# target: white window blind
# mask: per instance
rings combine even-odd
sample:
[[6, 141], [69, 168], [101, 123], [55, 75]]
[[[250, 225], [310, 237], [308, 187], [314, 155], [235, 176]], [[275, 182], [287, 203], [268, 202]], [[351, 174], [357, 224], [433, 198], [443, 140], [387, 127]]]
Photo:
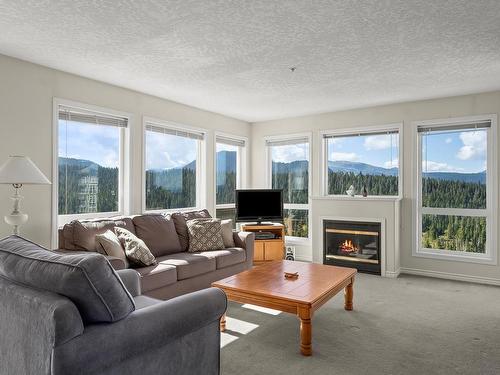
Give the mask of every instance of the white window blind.
[[158, 133], [163, 134], [172, 135], [187, 138], [198, 140], [204, 140], [204, 133], [191, 130], [184, 130], [167, 127], [153, 124], [146, 124], [146, 130], [149, 131]]
[[324, 139], [339, 138], [349, 137], [364, 136], [370, 136], [385, 135], [398, 134], [400, 130], [388, 130], [390, 131], [386, 131], [364, 132], [357, 132], [341, 134], [324, 134], [323, 137]]
[[267, 146], [280, 146], [293, 145], [307, 143], [310, 141], [307, 137], [300, 137], [302, 138], [298, 138], [279, 140], [267, 140], [266, 143]]
[[491, 121], [487, 120], [489, 121], [473, 122], [466, 123], [460, 124], [447, 124], [443, 125], [423, 126], [418, 126], [418, 132], [420, 133], [424, 132], [425, 133], [438, 132], [461, 131], [459, 130], [466, 131], [472, 131], [489, 128], [491, 127]]
[[59, 106], [59, 111], [58, 116], [59, 120], [61, 120], [98, 125], [112, 126], [126, 128], [128, 125], [128, 120], [127, 118], [89, 111], [81, 109], [64, 106]]
[[216, 142], [219, 143], [233, 146], [240, 147], [245, 147], [245, 140], [237, 139], [221, 136], [217, 136], [216, 138]]

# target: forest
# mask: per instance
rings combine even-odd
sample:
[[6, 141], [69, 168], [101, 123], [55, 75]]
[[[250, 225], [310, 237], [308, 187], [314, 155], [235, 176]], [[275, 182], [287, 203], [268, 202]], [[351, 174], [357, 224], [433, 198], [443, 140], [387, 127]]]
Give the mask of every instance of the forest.
[[[118, 211], [118, 198], [119, 172], [117, 168], [107, 168], [87, 160], [60, 158], [59, 167], [59, 215]], [[486, 219], [482, 217], [468, 217], [425, 214], [422, 218], [422, 247], [429, 248], [484, 253], [486, 245]], [[191, 207], [196, 207], [196, 165], [191, 163], [183, 167], [164, 170], [146, 170], [146, 205], [148, 210]], [[455, 177], [452, 181], [440, 178], [424, 177], [422, 185], [422, 199], [424, 207], [480, 209], [486, 208], [486, 185], [482, 182], [461, 181]], [[329, 194], [344, 194], [351, 184], [360, 193], [365, 185], [369, 195], [398, 195], [398, 180], [397, 176], [379, 175], [337, 171], [333, 173], [330, 169], [328, 178]], [[289, 169], [281, 163], [273, 166], [273, 188], [283, 189], [284, 203], [308, 204], [308, 171], [301, 168]], [[217, 171], [216, 204], [234, 203], [234, 193], [236, 186], [236, 172], [232, 167]], [[285, 210], [284, 221], [288, 235], [303, 237], [308, 236], [308, 210]], [[234, 208], [219, 212], [225, 216], [234, 217]]]

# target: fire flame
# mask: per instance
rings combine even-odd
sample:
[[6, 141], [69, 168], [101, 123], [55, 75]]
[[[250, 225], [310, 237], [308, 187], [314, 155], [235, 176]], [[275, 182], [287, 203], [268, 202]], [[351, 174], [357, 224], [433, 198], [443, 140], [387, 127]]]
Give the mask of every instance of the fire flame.
[[344, 252], [348, 252], [348, 253], [352, 252], [356, 252], [357, 250], [352, 241], [353, 240], [346, 240], [340, 245], [340, 249]]

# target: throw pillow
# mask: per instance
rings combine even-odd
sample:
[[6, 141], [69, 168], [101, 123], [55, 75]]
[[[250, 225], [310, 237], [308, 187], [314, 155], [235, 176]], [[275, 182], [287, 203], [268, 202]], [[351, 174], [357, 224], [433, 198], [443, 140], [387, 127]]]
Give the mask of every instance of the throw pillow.
[[152, 214], [147, 214], [133, 217], [133, 222], [135, 226], [135, 231], [137, 236], [144, 241], [154, 256], [157, 257], [175, 253], [181, 252], [181, 247], [173, 220], [170, 215]]
[[156, 259], [142, 240], [129, 231], [123, 228], [116, 227], [115, 232], [120, 241], [121, 245], [124, 247], [127, 258], [135, 265], [141, 267], [148, 266], [156, 264]]
[[226, 248], [235, 247], [235, 244], [233, 236], [233, 227], [231, 218], [226, 220], [221, 220], [222, 234], [224, 246]]
[[95, 237], [96, 245], [96, 249], [100, 254], [116, 257], [124, 261], [126, 269], [129, 266], [127, 258], [124, 250], [119, 239], [115, 233], [115, 232], [108, 230], [102, 234], [97, 234]]
[[189, 252], [217, 250], [224, 249], [224, 244], [222, 236], [222, 231], [220, 219], [193, 219], [186, 222], [189, 235]]
[[189, 235], [187, 226], [186, 222], [193, 219], [200, 218], [211, 218], [208, 210], [204, 209], [203, 210], [182, 212], [177, 212], [172, 214], [172, 218], [174, 221], [175, 228], [178, 235], [181, 246], [181, 251], [188, 251], [189, 245]]

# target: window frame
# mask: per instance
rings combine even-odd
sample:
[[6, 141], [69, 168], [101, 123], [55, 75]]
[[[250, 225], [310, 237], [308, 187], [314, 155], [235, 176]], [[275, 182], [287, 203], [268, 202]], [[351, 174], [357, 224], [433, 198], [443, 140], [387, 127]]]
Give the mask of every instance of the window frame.
[[[188, 211], [201, 209], [206, 206], [206, 163], [207, 137], [208, 131], [205, 129], [182, 124], [174, 122], [146, 116], [143, 116], [142, 133], [142, 157], [141, 180], [141, 209], [142, 213], [168, 213]], [[168, 209], [148, 210], [146, 204], [146, 128], [148, 124], [169, 129], [183, 131], [191, 131], [203, 134], [203, 139], [198, 141], [197, 149], [196, 170], [196, 205], [192, 207], [172, 208]]]
[[236, 209], [236, 203], [221, 204], [217, 204], [217, 150], [218, 138], [222, 138], [230, 140], [240, 141], [244, 142], [244, 146], [238, 146], [237, 155], [236, 189], [245, 189], [247, 186], [248, 157], [249, 141], [247, 137], [216, 131], [214, 134], [214, 150], [213, 154], [214, 166], [214, 172], [213, 176], [214, 186], [214, 192], [213, 196], [214, 202], [214, 216], [216, 217], [216, 213], [218, 209]]
[[[133, 114], [126, 112], [117, 110], [55, 97], [53, 99], [53, 130], [52, 141], [53, 145], [52, 182], [52, 227], [51, 246], [56, 248], [58, 241], [58, 228], [68, 223], [73, 220], [83, 220], [87, 219], [108, 217], [128, 214], [130, 211], [130, 130], [133, 120]], [[64, 106], [116, 117], [126, 118], [128, 123], [126, 128], [120, 128], [118, 186], [118, 210], [110, 212], [59, 215], [58, 199], [59, 197], [59, 177], [58, 173], [59, 165], [59, 109]]]
[[311, 226], [312, 222], [311, 207], [311, 202], [313, 183], [312, 185], [313, 177], [312, 165], [313, 147], [312, 141], [313, 137], [311, 132], [306, 132], [302, 133], [296, 133], [284, 135], [277, 135], [264, 137], [264, 143], [266, 151], [266, 184], [267, 188], [272, 188], [272, 162], [271, 147], [266, 142], [289, 141], [307, 139], [309, 147], [308, 160], [308, 203], [304, 204], [284, 203], [283, 208], [285, 210], [307, 210], [308, 214], [308, 236], [306, 237], [286, 236], [286, 243], [293, 245], [301, 245], [306, 246], [310, 244], [312, 240], [312, 235]]
[[397, 131], [399, 136], [398, 145], [398, 195], [368, 195], [369, 198], [374, 200], [401, 199], [403, 196], [403, 167], [404, 163], [403, 142], [403, 137], [404, 127], [402, 122], [392, 123], [387, 124], [348, 128], [323, 130], [319, 132], [321, 148], [321, 193], [323, 197], [339, 198], [340, 197], [347, 199], [357, 199], [360, 197], [351, 197], [346, 194], [328, 194], [328, 140], [327, 136], [357, 136], [359, 135], [368, 136], [376, 133]]
[[[413, 182], [413, 194], [414, 200], [413, 211], [413, 230], [414, 236], [412, 250], [412, 256], [426, 258], [497, 265], [498, 254], [496, 247], [497, 239], [496, 230], [498, 198], [497, 161], [497, 150], [495, 146], [497, 139], [497, 116], [494, 114], [440, 119], [413, 122], [413, 138], [414, 158], [413, 169], [417, 172], [412, 174]], [[486, 209], [448, 208], [440, 208], [422, 207], [422, 137], [418, 130], [421, 126], [444, 127], [452, 125], [463, 125], [482, 121], [490, 121], [491, 125], [487, 131], [486, 200]], [[486, 245], [484, 254], [440, 249], [422, 248], [422, 214], [449, 215], [471, 217], [486, 217]]]

